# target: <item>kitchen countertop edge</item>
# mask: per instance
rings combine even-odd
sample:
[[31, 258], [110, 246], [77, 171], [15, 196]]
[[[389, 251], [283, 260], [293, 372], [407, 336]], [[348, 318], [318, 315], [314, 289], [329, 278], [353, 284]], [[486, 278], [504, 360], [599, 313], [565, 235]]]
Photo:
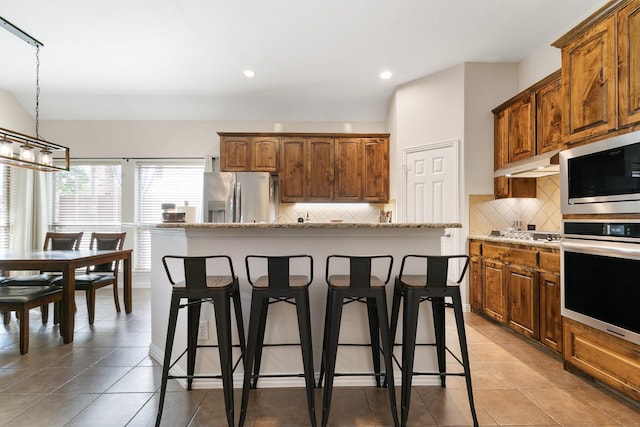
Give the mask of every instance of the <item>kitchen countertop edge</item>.
[[528, 240], [510, 239], [502, 237], [491, 236], [483, 235], [469, 235], [468, 238], [470, 240], [481, 240], [491, 242], [528, 247], [540, 247], [560, 250], [560, 242], [552, 242], [538, 241]]
[[154, 226], [158, 228], [169, 229], [175, 228], [190, 229], [241, 229], [245, 228], [250, 229], [317, 229], [322, 228], [345, 229], [367, 228], [368, 229], [430, 229], [453, 228], [462, 228], [462, 224], [458, 223], [366, 223], [333, 222], [329, 223], [285, 223], [277, 224], [255, 223], [159, 223]]

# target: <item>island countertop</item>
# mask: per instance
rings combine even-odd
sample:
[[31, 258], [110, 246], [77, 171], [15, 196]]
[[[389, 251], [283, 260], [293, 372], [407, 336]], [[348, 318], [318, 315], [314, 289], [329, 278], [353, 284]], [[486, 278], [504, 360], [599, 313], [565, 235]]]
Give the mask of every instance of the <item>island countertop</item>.
[[194, 223], [185, 223], [176, 222], [172, 223], [159, 223], [155, 225], [158, 228], [208, 229], [240, 229], [244, 228], [251, 229], [320, 229], [324, 228], [343, 229], [427, 229], [462, 228], [462, 224], [458, 223], [370, 223], [340, 222], [318, 223], [314, 222], [294, 223]]

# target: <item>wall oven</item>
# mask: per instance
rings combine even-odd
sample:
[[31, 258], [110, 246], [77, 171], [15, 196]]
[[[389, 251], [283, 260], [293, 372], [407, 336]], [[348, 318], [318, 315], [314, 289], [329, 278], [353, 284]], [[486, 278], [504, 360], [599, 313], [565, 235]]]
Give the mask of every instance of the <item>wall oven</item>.
[[561, 208], [563, 215], [570, 214], [609, 214], [640, 213], [640, 130], [604, 140], [588, 144], [560, 152]]
[[561, 260], [562, 281], [561, 292], [562, 315], [612, 335], [640, 345], [640, 220], [592, 220], [564, 220], [562, 225]]

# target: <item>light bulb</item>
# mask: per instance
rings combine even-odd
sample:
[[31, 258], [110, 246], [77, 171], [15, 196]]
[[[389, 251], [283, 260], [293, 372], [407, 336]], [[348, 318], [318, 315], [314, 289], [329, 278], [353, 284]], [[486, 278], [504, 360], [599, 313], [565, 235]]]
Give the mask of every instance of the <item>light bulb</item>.
[[40, 163], [44, 165], [51, 166], [52, 164], [53, 159], [52, 155], [53, 153], [49, 150], [45, 148], [46, 149], [41, 150], [40, 159]]
[[20, 147], [20, 160], [31, 162], [34, 162], [35, 158], [33, 147], [25, 144]]
[[0, 144], [0, 155], [6, 157], [13, 157], [13, 150], [10, 141], [6, 139], [6, 136]]

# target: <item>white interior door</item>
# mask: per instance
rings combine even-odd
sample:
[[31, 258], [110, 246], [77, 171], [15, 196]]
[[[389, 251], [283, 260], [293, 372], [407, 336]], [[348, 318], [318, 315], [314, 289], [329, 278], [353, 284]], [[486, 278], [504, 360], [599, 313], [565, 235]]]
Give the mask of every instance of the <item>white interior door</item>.
[[[459, 173], [458, 140], [453, 140], [404, 149], [403, 154], [405, 171], [404, 202], [404, 213], [406, 222], [421, 222], [428, 223], [459, 222]], [[441, 240], [441, 254], [452, 254], [459, 253], [459, 229], [447, 229]], [[457, 278], [458, 268], [450, 267], [450, 278]]]

